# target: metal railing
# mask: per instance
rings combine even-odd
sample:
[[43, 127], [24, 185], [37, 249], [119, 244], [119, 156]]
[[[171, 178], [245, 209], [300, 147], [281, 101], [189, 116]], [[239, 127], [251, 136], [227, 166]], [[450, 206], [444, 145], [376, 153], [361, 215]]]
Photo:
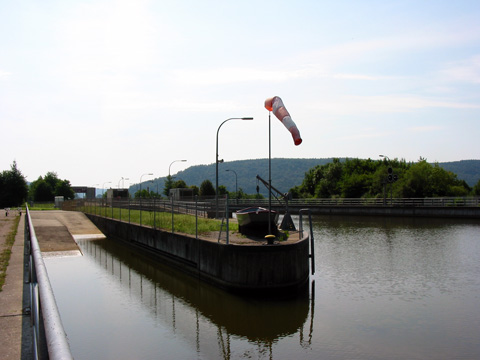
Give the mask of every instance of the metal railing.
[[[480, 206], [480, 197], [430, 197], [428, 198], [388, 198], [384, 200], [383, 198], [311, 198], [295, 199], [289, 200], [288, 205], [294, 207], [336, 206], [370, 206], [381, 207], [386, 206], [409, 207], [450, 207], [467, 206], [476, 207]], [[268, 206], [268, 199], [240, 199], [232, 200], [231, 206], [243, 206], [247, 207], [253, 204], [260, 206]], [[278, 203], [274, 202], [271, 204], [278, 207]]]
[[[34, 347], [33, 351], [35, 359], [41, 359], [45, 358], [54, 359], [73, 359], [57, 306], [46, 268], [35, 233], [28, 206], [26, 207], [25, 234], [26, 247], [29, 257], [29, 279], [30, 287], [31, 317], [31, 323], [33, 331], [33, 337]], [[48, 353], [45, 353], [45, 346]]]
[[[219, 220], [227, 220], [228, 205], [227, 196], [218, 199], [219, 209], [217, 213], [216, 208], [215, 197], [201, 197], [195, 196], [190, 201], [167, 199], [121, 199], [81, 199], [64, 202], [62, 209], [67, 210], [80, 211], [85, 213], [130, 223], [134, 223], [144, 226], [148, 226], [158, 229], [170, 230], [175, 234], [175, 227], [177, 220], [177, 215], [191, 215], [195, 217], [195, 235], [198, 239], [199, 229], [198, 218], [214, 218], [218, 212]], [[219, 236], [225, 236], [228, 244], [228, 237], [230, 226], [228, 222], [219, 221], [218, 226]]]

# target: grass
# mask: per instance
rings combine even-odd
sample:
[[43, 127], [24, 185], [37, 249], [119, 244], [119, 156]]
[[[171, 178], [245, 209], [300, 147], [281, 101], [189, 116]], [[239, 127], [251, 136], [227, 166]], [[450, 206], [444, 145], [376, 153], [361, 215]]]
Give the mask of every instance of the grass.
[[[29, 210], [58, 210], [58, 208], [56, 208], [54, 203], [37, 203], [39, 204], [33, 203], [33, 206], [29, 206]], [[25, 210], [25, 206], [23, 206], [23, 210]]]
[[[95, 214], [127, 222], [135, 223], [158, 228], [169, 231], [172, 231], [172, 214], [168, 212], [141, 211], [141, 222], [140, 219], [140, 210], [134, 210], [106, 207], [102, 208], [98, 207]], [[195, 215], [179, 214], [174, 214], [174, 231], [193, 235], [195, 234], [196, 224]], [[209, 219], [202, 217], [198, 217], [198, 234], [205, 234], [211, 232], [220, 230], [221, 220]], [[230, 221], [229, 226], [229, 231], [238, 231], [238, 224]], [[93, 213], [89, 207], [88, 209], [84, 209], [84, 211]]]
[[13, 245], [15, 241], [15, 237], [17, 233], [18, 225], [20, 220], [20, 216], [16, 216], [11, 227], [11, 230], [7, 236], [4, 249], [0, 252], [0, 291], [2, 291], [5, 282], [6, 276], [6, 272], [9, 262], [11, 255], [11, 250]]

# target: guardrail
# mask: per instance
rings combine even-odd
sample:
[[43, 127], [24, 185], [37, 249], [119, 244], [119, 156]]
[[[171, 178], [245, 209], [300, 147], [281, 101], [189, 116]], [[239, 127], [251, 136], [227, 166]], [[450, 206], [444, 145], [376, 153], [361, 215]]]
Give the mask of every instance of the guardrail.
[[[33, 351], [35, 359], [41, 359], [45, 358], [54, 359], [73, 359], [57, 306], [46, 268], [35, 233], [29, 210], [27, 205], [26, 209], [25, 230], [25, 238], [29, 259], [29, 279], [30, 287], [31, 317], [31, 323], [33, 331], [33, 337], [34, 347]], [[48, 353], [48, 356], [45, 352], [45, 346]]]
[[[480, 197], [432, 197], [428, 198], [389, 198], [385, 199], [381, 198], [311, 198], [295, 199], [289, 200], [288, 205], [294, 207], [329, 206], [369, 206], [382, 207], [386, 206], [409, 207], [441, 207], [464, 206], [469, 206], [476, 207], [480, 206]], [[268, 199], [239, 199], [237, 200], [231, 199], [232, 204], [250, 206], [254, 204], [258, 206], [268, 206]], [[273, 200], [272, 205], [278, 206], [279, 202]]]

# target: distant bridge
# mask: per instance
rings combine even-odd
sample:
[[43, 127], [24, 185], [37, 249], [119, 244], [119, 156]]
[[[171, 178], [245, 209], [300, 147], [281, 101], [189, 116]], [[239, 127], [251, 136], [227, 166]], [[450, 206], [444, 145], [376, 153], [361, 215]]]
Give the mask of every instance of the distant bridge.
[[82, 186], [72, 186], [73, 191], [77, 194], [85, 194], [87, 199], [95, 199], [96, 195], [96, 188], [92, 187]]

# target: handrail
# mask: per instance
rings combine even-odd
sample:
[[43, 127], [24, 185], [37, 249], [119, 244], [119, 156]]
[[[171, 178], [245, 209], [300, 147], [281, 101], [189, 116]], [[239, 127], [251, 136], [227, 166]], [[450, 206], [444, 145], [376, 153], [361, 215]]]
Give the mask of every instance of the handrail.
[[[35, 232], [28, 207], [26, 206], [25, 236], [30, 245], [29, 249], [30, 253], [30, 275], [31, 301], [32, 305], [31, 314], [33, 324], [34, 338], [34, 354], [37, 359], [40, 355], [41, 340], [40, 337], [40, 330], [44, 330], [49, 359], [73, 359], [68, 342], [66, 334], [63, 327], [58, 309], [48, 275]], [[40, 329], [40, 314], [42, 315], [43, 323], [43, 329]]]

